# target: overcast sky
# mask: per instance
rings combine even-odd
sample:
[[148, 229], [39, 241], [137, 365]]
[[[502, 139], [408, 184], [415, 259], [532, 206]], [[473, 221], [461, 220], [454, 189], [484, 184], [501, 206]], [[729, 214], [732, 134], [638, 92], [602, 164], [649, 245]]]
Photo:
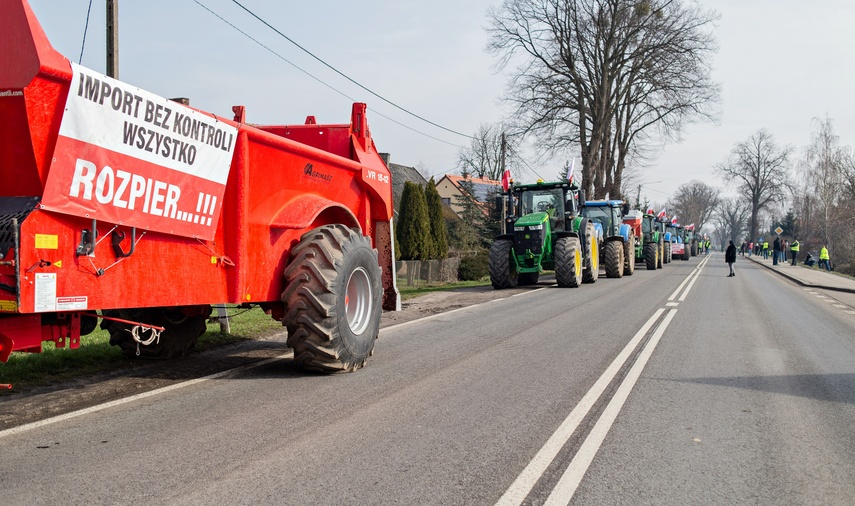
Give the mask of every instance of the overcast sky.
[[[246, 105], [248, 122], [266, 124], [303, 123], [307, 115], [315, 115], [320, 123], [347, 123], [353, 100], [368, 103], [369, 123], [378, 150], [392, 153], [392, 162], [419, 167], [431, 174], [455, 173], [458, 148], [469, 144], [467, 139], [423, 122], [399, 110], [332, 71], [259, 22], [229, 0], [120, 0], [120, 79], [165, 97], [188, 96], [193, 106], [220, 115], [231, 115], [231, 105]], [[843, 145], [855, 145], [855, 72], [851, 52], [855, 47], [855, 2], [844, 0], [705, 0], [700, 4], [721, 14], [715, 33], [720, 49], [714, 58], [714, 79], [723, 86], [718, 124], [700, 123], [686, 127], [682, 142], [665, 145], [658, 159], [643, 169], [644, 194], [652, 201], [664, 202], [680, 185], [694, 179], [728, 189], [711, 171], [735, 145], [762, 127], [768, 129], [779, 143], [801, 148], [809, 142], [814, 118], [830, 116]], [[240, 0], [242, 4], [284, 34], [353, 80], [399, 106], [453, 131], [473, 135], [480, 125], [501, 121], [505, 113], [500, 101], [507, 78], [493, 69], [494, 59], [485, 52], [487, 10], [500, 0], [389, 0], [296, 2], [264, 0]], [[29, 0], [55, 48], [76, 63], [80, 54], [89, 0]], [[105, 72], [105, 0], [93, 0], [82, 65]], [[564, 159], [535, 165], [534, 154], [518, 149], [541, 178], [554, 179]], [[206, 6], [278, 54], [274, 55], [198, 5]], [[527, 183], [537, 177], [527, 170], [514, 177]]]

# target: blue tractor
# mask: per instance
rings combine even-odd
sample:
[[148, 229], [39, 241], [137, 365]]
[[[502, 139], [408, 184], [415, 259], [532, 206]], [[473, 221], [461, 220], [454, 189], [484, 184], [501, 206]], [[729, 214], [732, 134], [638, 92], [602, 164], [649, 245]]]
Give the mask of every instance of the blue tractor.
[[612, 278], [619, 278], [625, 275], [632, 275], [635, 267], [635, 238], [631, 226], [623, 222], [623, 215], [629, 212], [629, 205], [620, 200], [590, 200], [585, 202], [581, 209], [581, 215], [598, 225], [597, 228], [603, 232], [599, 236], [603, 262], [607, 277]]

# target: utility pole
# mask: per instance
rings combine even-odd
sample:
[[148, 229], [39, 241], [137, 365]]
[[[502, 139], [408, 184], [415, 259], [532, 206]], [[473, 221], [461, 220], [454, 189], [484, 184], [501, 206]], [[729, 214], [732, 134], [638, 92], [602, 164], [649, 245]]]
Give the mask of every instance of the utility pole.
[[115, 79], [119, 79], [118, 51], [119, 53], [118, 18], [118, 0], [106, 0], [106, 75]]

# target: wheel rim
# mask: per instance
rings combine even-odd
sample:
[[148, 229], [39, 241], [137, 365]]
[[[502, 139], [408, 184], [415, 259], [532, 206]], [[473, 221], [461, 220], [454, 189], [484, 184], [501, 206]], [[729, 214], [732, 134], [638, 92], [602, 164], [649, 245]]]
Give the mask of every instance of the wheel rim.
[[345, 294], [345, 312], [348, 326], [353, 334], [358, 335], [364, 332], [369, 324], [372, 311], [371, 284], [367, 271], [363, 268], [359, 267], [352, 272], [349, 277], [347, 282]]
[[574, 260], [574, 264], [575, 268], [574, 270], [574, 274], [577, 278], [580, 274], [582, 269], [582, 258], [581, 251], [577, 248], [575, 251]]

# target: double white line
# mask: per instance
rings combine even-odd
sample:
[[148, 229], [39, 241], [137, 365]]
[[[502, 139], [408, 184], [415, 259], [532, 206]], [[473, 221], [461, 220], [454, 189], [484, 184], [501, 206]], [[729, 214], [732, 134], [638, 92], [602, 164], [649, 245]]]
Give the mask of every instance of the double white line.
[[[521, 504], [587, 415], [648, 333], [667, 308], [659, 308], [637, 332], [547, 441], [497, 502], [498, 506], [515, 506]], [[670, 309], [659, 324], [581, 446], [546, 500], [545, 505], [569, 504], [582, 479], [661, 338], [678, 309]], [[679, 300], [683, 301], [709, 257], [706, 257], [669, 298], [670, 302], [688, 285]]]

